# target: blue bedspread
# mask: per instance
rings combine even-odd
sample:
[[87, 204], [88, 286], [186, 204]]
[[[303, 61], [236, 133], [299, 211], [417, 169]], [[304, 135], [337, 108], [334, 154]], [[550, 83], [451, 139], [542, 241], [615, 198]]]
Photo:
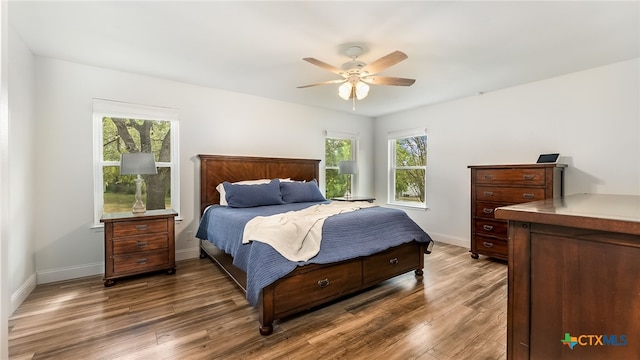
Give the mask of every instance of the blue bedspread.
[[242, 245], [242, 237], [245, 224], [254, 216], [267, 216], [288, 211], [299, 210], [319, 203], [317, 202], [309, 202], [244, 208], [236, 208], [215, 205], [208, 208], [202, 218], [196, 235], [199, 239], [208, 240], [220, 249], [233, 256], [234, 265], [247, 273], [247, 300], [256, 307], [261, 289], [294, 270], [297, 266], [312, 263], [324, 264], [373, 254], [392, 247], [414, 241], [429, 243], [432, 239], [402, 210], [380, 207], [373, 207], [333, 216], [326, 219], [323, 228], [320, 251], [315, 257], [306, 262], [293, 262], [286, 259], [269, 245], [256, 241]]

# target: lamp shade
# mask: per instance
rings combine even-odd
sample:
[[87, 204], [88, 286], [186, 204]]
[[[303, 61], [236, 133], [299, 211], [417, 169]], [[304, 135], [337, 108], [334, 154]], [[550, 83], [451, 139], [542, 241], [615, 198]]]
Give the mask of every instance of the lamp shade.
[[339, 168], [339, 174], [358, 174], [358, 170], [357, 163], [356, 161], [340, 161], [338, 166]]
[[140, 152], [136, 153], [125, 153], [121, 154], [120, 175], [132, 175], [157, 174], [157, 169], [155, 164], [154, 157], [152, 153], [147, 153]]

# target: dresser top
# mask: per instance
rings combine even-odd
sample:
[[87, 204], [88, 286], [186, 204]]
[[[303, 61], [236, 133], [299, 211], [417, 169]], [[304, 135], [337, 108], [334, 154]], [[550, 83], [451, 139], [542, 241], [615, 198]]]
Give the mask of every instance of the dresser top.
[[581, 194], [574, 194], [565, 197], [540, 201], [525, 203], [498, 208], [495, 212], [495, 218], [503, 219], [563, 226], [635, 234], [640, 234], [640, 196], [631, 195]]
[[567, 164], [547, 163], [534, 163], [530, 164], [506, 164], [484, 165], [468, 165], [468, 168], [479, 169], [508, 169], [529, 168], [551, 168], [556, 167], [563, 168], [568, 166]]

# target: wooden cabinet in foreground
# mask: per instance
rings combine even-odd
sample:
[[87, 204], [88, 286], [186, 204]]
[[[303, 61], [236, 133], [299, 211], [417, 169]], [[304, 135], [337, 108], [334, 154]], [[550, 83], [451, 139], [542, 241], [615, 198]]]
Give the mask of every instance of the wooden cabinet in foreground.
[[502, 207], [496, 210], [496, 219], [508, 220], [509, 238], [507, 335], [507, 359], [638, 359], [640, 346], [640, 196], [627, 195], [576, 194], [562, 198]]
[[480, 254], [504, 260], [508, 260], [507, 249], [507, 221], [494, 218], [494, 212], [497, 207], [558, 197], [563, 195], [564, 164], [516, 164], [514, 165], [471, 165], [467, 167], [471, 169], [471, 239], [470, 250], [472, 258], [477, 259]]
[[142, 214], [120, 213], [104, 214], [101, 219], [104, 225], [105, 265], [104, 286], [111, 286], [115, 284], [115, 280], [123, 277], [157, 271], [166, 270], [168, 274], [174, 274], [176, 269], [175, 262], [175, 218], [178, 214], [172, 210], [149, 210]]

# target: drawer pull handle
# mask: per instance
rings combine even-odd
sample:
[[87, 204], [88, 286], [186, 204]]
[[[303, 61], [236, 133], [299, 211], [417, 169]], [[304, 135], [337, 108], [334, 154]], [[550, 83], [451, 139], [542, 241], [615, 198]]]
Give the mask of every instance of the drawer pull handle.
[[483, 225], [483, 229], [487, 231], [489, 231], [493, 230], [494, 227], [490, 225]]
[[148, 242], [146, 241], [138, 241], [137, 243], [137, 247], [140, 248], [146, 247], [148, 244]]
[[326, 279], [319, 280], [317, 283], [317, 284], [320, 288], [324, 288], [328, 286], [330, 283], [328, 279], [329, 278], [324, 278]]
[[535, 179], [535, 175], [529, 174], [524, 174], [523, 177], [524, 180], [531, 180]]
[[393, 258], [389, 260], [389, 262], [391, 265], [395, 265], [399, 263], [399, 262], [398, 258]]
[[494, 209], [492, 208], [483, 208], [483, 212], [486, 214], [490, 214], [493, 213]]
[[484, 179], [486, 180], [490, 180], [493, 179], [493, 175], [484, 175]]
[[487, 248], [491, 248], [493, 247], [493, 243], [489, 242], [485, 242], [487, 241], [483, 242], [483, 246]]
[[523, 193], [523, 198], [528, 199], [533, 199], [535, 196], [535, 194], [531, 193]]
[[142, 231], [146, 230], [148, 226], [146, 225], [137, 225], [135, 226], [136, 230]]
[[493, 196], [494, 193], [491, 191], [486, 191], [482, 194], [484, 194], [484, 196], [489, 197]]
[[147, 263], [147, 259], [138, 259], [136, 262], [137, 264], [142, 265]]

